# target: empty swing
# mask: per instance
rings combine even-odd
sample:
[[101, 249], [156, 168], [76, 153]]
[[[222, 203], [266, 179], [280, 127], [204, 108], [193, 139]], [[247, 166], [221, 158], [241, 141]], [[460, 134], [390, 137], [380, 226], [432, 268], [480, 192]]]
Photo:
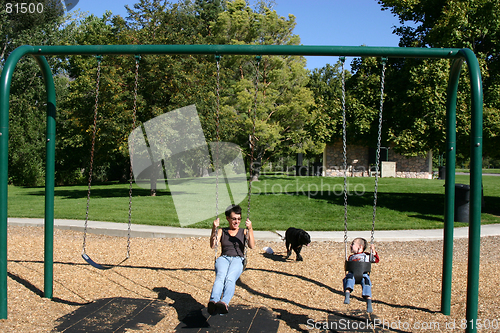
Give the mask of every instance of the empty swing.
[[[344, 268], [345, 272], [351, 272], [354, 276], [355, 284], [360, 284], [364, 274], [370, 274], [371, 270], [371, 264], [374, 259], [374, 254], [370, 248], [370, 258], [369, 262], [357, 261], [348, 261], [348, 246], [347, 237], [348, 232], [347, 211], [348, 204], [347, 183], [347, 166], [346, 131], [346, 117], [345, 84], [345, 78], [344, 65], [345, 57], [341, 57], [342, 67], [342, 119], [343, 153], [344, 185], [343, 189], [344, 195], [344, 237], [345, 259]], [[376, 168], [375, 177], [374, 196], [372, 222], [370, 244], [374, 244], [374, 238], [376, 215], [377, 200], [379, 173], [380, 157], [383, 109], [385, 78], [386, 63], [387, 59], [382, 57], [381, 90], [379, 112], [378, 135], [376, 155]]]
[[[112, 267], [120, 265], [130, 257], [131, 220], [132, 206], [133, 169], [132, 164], [130, 165], [129, 198], [129, 206], [127, 236], [127, 242], [126, 257], [118, 265], [103, 265], [96, 262], [86, 253], [86, 242], [88, 222], [90, 198], [93, 172], [94, 155], [95, 147], [95, 143], [97, 128], [98, 103], [102, 55], [96, 57], [98, 62], [94, 111], [93, 128], [91, 150], [91, 155], [89, 171], [86, 212], [84, 226], [84, 230], [82, 252], [82, 257], [87, 263], [96, 268], [103, 270], [112, 268]], [[135, 82], [134, 89], [133, 112], [133, 119], [132, 130], [136, 127], [137, 96], [138, 94], [138, 73], [140, 56], [136, 55], [135, 58]]]
[[[256, 142], [255, 130], [256, 130], [257, 101], [258, 93], [259, 71], [261, 56], [256, 56], [256, 72], [254, 85], [255, 87], [254, 103], [252, 117], [252, 133], [249, 137], [250, 155], [250, 180], [248, 190], [247, 213], [247, 219], [250, 219], [251, 200], [252, 182], [252, 174], [251, 170], [254, 160], [254, 150]], [[219, 215], [218, 206], [218, 192], [219, 176], [218, 172], [220, 165], [219, 157], [220, 133], [220, 59], [220, 55], [216, 55], [217, 76], [216, 77], [216, 143], [215, 160], [216, 182], [216, 219]], [[247, 257], [248, 241], [248, 237], [245, 237], [245, 241], [243, 257], [243, 270], [245, 270], [248, 262]], [[215, 249], [215, 260], [217, 260], [217, 238], [218, 228], [216, 228], [215, 233], [216, 236], [214, 249]]]

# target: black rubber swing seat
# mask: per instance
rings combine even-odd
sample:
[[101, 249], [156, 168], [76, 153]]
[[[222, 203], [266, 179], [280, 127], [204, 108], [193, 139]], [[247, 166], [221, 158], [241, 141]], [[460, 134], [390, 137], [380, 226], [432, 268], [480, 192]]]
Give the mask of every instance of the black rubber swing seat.
[[347, 272], [351, 272], [354, 276], [355, 280], [355, 284], [360, 284], [363, 278], [363, 274], [365, 274], [365, 273], [369, 275], [371, 271], [371, 262], [353, 261], [347, 261], [346, 259], [345, 264], [345, 271]]

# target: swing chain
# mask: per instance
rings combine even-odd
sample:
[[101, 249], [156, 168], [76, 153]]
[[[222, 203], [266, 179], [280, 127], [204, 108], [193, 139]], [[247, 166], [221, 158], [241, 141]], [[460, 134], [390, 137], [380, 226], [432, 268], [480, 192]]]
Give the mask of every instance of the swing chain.
[[383, 111], [384, 96], [385, 80], [385, 75], [387, 58], [381, 58], [382, 65], [381, 84], [381, 88], [379, 113], [378, 136], [376, 156], [376, 167], [375, 178], [374, 199], [373, 212], [372, 223], [371, 238], [370, 243], [373, 244], [374, 242], [374, 234], [376, 215], [377, 198], [378, 190], [379, 171], [380, 165], [381, 138], [382, 133]]
[[247, 219], [250, 219], [251, 195], [252, 186], [253, 178], [253, 172], [254, 164], [253, 166], [254, 158], [254, 150], [256, 142], [255, 136], [256, 130], [257, 104], [258, 106], [258, 94], [259, 72], [261, 56], [256, 56], [256, 62], [257, 60], [256, 69], [255, 81], [254, 83], [255, 87], [254, 104], [254, 108], [252, 118], [252, 134], [249, 141], [251, 150], [250, 163], [250, 178], [248, 194], [247, 217]]
[[217, 76], [216, 79], [216, 155], [216, 162], [214, 167], [216, 174], [216, 219], [218, 216], [218, 178], [219, 156], [220, 130], [220, 59], [220, 55], [216, 55]]
[[97, 74], [96, 86], [95, 93], [95, 102], [94, 111], [93, 128], [91, 148], [91, 156], [90, 161], [88, 183], [87, 202], [85, 219], [84, 226], [84, 230], [83, 245], [82, 254], [86, 254], [86, 240], [88, 223], [89, 209], [91, 188], [93, 171], [94, 156], [95, 146], [95, 142], [97, 126], [97, 122], [99, 94], [100, 81], [101, 67], [102, 56], [98, 55], [96, 58], [98, 63]]
[[[128, 226], [127, 249], [127, 253], [126, 257], [129, 258], [130, 256], [130, 245], [131, 231], [132, 209], [132, 199], [133, 177], [133, 159], [131, 159], [130, 167], [129, 184], [129, 203]], [[138, 75], [139, 67], [140, 55], [135, 55], [135, 73], [134, 92], [133, 113], [133, 117], [132, 130], [136, 129], [137, 108], [138, 90]], [[130, 147], [129, 155], [133, 156], [133, 142]]]
[[[216, 211], [215, 218], [217, 219], [219, 214], [218, 207], [218, 186], [219, 180], [218, 176], [219, 158], [220, 131], [220, 121], [219, 117], [220, 111], [220, 62], [221, 56], [217, 54], [216, 56], [215, 54], [217, 72], [216, 70], [216, 151], [215, 155], [216, 159], [214, 169], [215, 167], [216, 179], [216, 199], [215, 197], [216, 205]], [[218, 246], [217, 242], [218, 226], [215, 230], [214, 248], [215, 254], [215, 261], [217, 258], [217, 246]]]
[[[255, 136], [256, 130], [257, 107], [258, 103], [258, 91], [260, 62], [263, 56], [256, 56], [255, 58], [257, 63], [256, 66], [256, 72], [254, 86], [255, 84], [254, 108], [253, 112], [252, 121], [252, 134], [250, 140], [251, 155], [250, 158], [250, 178], [248, 194], [247, 215], [247, 219], [250, 220], [251, 196], [253, 179], [254, 155], [254, 150], [256, 142]], [[247, 260], [248, 239], [249, 238], [245, 237], [244, 256], [244, 269], [246, 268]]]
[[347, 211], [348, 207], [347, 174], [347, 162], [346, 139], [346, 105], [345, 82], [345, 67], [344, 69], [345, 61], [345, 57], [339, 57], [342, 64], [342, 76], [341, 80], [342, 86], [342, 125], [343, 147], [343, 159], [344, 181], [344, 234], [344, 241], [345, 257], [347, 261]]

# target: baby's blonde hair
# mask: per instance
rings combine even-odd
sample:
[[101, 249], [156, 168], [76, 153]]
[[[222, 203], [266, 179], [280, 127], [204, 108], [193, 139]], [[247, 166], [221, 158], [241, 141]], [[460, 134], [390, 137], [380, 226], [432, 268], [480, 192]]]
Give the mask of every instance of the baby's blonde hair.
[[354, 239], [353, 240], [351, 243], [351, 247], [356, 241], [360, 241], [363, 245], [363, 251], [365, 251], [368, 246], [368, 244], [367, 240], [361, 237], [358, 237]]

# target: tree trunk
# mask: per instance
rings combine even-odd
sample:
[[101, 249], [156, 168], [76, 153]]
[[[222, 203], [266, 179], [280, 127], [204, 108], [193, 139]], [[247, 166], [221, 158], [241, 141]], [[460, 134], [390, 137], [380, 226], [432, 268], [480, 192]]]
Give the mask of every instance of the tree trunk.
[[262, 157], [260, 155], [256, 158], [255, 158], [253, 162], [250, 166], [250, 177], [251, 181], [259, 181], [259, 177], [262, 165], [261, 166], [262, 161]]
[[151, 196], [156, 196], [158, 176], [160, 172], [162, 166], [161, 161], [160, 161], [150, 167], [153, 169], [151, 173], [150, 180]]

